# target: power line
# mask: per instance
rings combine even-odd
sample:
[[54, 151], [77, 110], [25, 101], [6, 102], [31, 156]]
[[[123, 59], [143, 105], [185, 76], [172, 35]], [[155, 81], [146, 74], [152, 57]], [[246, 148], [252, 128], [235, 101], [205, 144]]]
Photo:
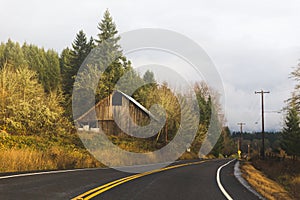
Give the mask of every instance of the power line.
[[265, 91], [261, 90], [262, 91], [255, 91], [255, 94], [261, 94], [261, 104], [262, 108], [261, 106], [262, 116], [262, 145], [261, 156], [264, 161], [265, 157], [265, 141], [264, 126], [264, 94], [269, 93], [270, 93], [269, 91]]

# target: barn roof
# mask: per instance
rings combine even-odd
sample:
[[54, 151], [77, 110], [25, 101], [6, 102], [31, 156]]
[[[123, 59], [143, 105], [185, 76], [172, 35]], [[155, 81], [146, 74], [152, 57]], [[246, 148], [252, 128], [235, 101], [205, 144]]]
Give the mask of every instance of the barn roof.
[[133, 98], [130, 96], [118, 90], [114, 91], [117, 92], [121, 93], [125, 98], [126, 98], [138, 107], [144, 112], [150, 116], [152, 118], [156, 120], [157, 120], [155, 116], [148, 110]]
[[[158, 121], [156, 117], [148, 110], [133, 98], [130, 96], [119, 90], [115, 90], [113, 93], [113, 95], [116, 91], [117, 92], [121, 94], [127, 99], [149, 116], [157, 121]], [[91, 108], [86, 112], [75, 120], [75, 121], [79, 121], [91, 112], [95, 107], [101, 103], [101, 101], [99, 101], [96, 105]]]

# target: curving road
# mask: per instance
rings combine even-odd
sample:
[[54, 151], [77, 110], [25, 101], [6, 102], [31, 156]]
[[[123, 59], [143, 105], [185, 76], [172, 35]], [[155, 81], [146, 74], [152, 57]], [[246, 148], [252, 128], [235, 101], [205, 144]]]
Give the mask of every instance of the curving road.
[[[23, 199], [88, 199], [127, 200], [131, 199], [140, 200], [151, 200], [156, 199], [160, 200], [201, 199], [211, 199], [215, 200], [230, 199], [240, 199], [247, 200], [258, 199], [257, 197], [242, 186], [233, 175], [234, 161], [230, 162], [227, 158], [222, 160], [196, 161], [189, 163], [176, 163], [167, 168], [149, 173], [135, 174], [130, 174], [111, 169], [90, 169], [74, 170], [27, 174], [16, 175], [12, 174], [2, 174], [0, 177], [0, 199], [10, 200]], [[218, 186], [217, 179], [217, 172], [220, 166], [229, 163], [220, 170], [220, 181]], [[225, 198], [224, 191], [221, 192], [220, 185], [228, 196]]]

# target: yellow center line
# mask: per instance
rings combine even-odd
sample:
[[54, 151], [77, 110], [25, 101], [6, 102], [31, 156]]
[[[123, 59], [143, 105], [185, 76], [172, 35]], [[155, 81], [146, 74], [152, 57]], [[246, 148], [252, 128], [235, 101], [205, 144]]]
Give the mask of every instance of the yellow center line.
[[168, 170], [186, 166], [190, 165], [194, 165], [199, 164], [204, 162], [206, 161], [197, 161], [199, 162], [194, 162], [176, 165], [150, 171], [134, 175], [119, 179], [108, 183], [90, 190], [80, 195], [73, 198], [71, 199], [74, 200], [88, 200], [100, 194], [117, 186], [132, 180], [145, 176], [156, 173]]
[[90, 190], [72, 199], [73, 200], [78, 200], [83, 199], [82, 197], [86, 196], [92, 193], [101, 189], [109, 186], [116, 183], [132, 177], [136, 176], [138, 175], [134, 175], [130, 176], [116, 180], [100, 186]]

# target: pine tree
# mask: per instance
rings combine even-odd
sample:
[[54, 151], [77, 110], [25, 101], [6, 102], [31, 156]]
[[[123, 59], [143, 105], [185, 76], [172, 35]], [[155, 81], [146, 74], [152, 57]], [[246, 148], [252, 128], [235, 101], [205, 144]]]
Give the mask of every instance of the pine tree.
[[99, 24], [98, 23], [98, 28], [100, 32], [98, 35], [98, 39], [95, 40], [97, 44], [101, 50], [100, 57], [100, 62], [98, 68], [103, 72], [99, 84], [97, 94], [97, 101], [107, 96], [112, 92], [116, 85], [119, 79], [124, 75], [125, 71], [132, 69], [131, 64], [122, 53], [121, 47], [118, 43], [120, 39], [116, 26], [108, 10], [106, 10], [103, 18]]
[[45, 91], [48, 93], [52, 92], [56, 92], [60, 90], [61, 81], [60, 77], [61, 75], [59, 58], [58, 53], [51, 49], [45, 52], [46, 60], [45, 72], [45, 76], [43, 80], [44, 84]]
[[147, 70], [143, 76], [143, 80], [147, 83], [155, 83], [156, 82], [154, 77], [154, 73], [151, 71]]
[[108, 10], [106, 10], [104, 14], [103, 18], [99, 24], [98, 23], [98, 28], [100, 32], [97, 36], [98, 36], [98, 39], [96, 40], [97, 44], [103, 44], [105, 41], [110, 40], [114, 45], [115, 49], [119, 50], [120, 46], [119, 47], [118, 43], [120, 39], [120, 36], [117, 35], [118, 33], [116, 26]]
[[[113, 90], [117, 88], [116, 84], [125, 73], [130, 72], [123, 78], [123, 82], [136, 84], [137, 81], [130, 79], [137, 77], [136, 73], [129, 71], [132, 70], [131, 64], [122, 53], [121, 47], [118, 43], [120, 39], [116, 26], [108, 10], [106, 10], [103, 18], [98, 25], [99, 32], [97, 40], [95, 38], [96, 45], [85, 64], [86, 66], [82, 72], [77, 76], [77, 80], [74, 86], [76, 91], [76, 95], [73, 95], [72, 99], [73, 107], [77, 109], [73, 110], [74, 116], [79, 116], [85, 112], [94, 105], [94, 97], [96, 102], [97, 102], [111, 94]], [[127, 77], [129, 81], [125, 81]], [[100, 80], [98, 79], [100, 74]], [[97, 94], [94, 96], [94, 92]], [[88, 98], [87, 95], [91, 95]]]
[[80, 67], [92, 49], [95, 47], [93, 37], [92, 39], [92, 36], [88, 42], [86, 35], [83, 30], [80, 30], [76, 35], [76, 37], [72, 44], [72, 48], [71, 49], [67, 48], [62, 51], [60, 58], [61, 77], [62, 81], [62, 89], [65, 99], [64, 104], [65, 110], [65, 114], [68, 118], [72, 119], [72, 96], [73, 88], [76, 76]]
[[1, 43], [0, 48], [0, 68], [5, 65], [9, 65], [16, 69], [27, 67], [37, 73], [39, 81], [43, 86], [45, 91], [49, 93], [53, 92], [58, 90], [60, 86], [60, 75], [59, 60], [58, 56], [56, 52], [52, 50], [45, 51], [45, 50], [34, 45], [29, 45], [25, 43], [21, 47], [18, 42], [14, 42], [9, 39], [6, 43]]
[[71, 70], [71, 66], [70, 62], [71, 58], [71, 51], [69, 48], [65, 48], [61, 53], [60, 58], [60, 66], [61, 74], [62, 86], [62, 90], [64, 94], [69, 93], [72, 89], [71, 79], [69, 73]]
[[13, 68], [18, 68], [23, 66], [26, 65], [26, 61], [21, 47], [20, 48], [20, 44], [18, 42], [14, 42], [10, 39], [8, 39], [8, 40], [4, 45], [2, 42], [1, 47], [0, 62], [0, 66], [4, 66], [5, 62], [6, 63], [10, 65], [15, 67]]
[[63, 91], [65, 95], [70, 95], [72, 94], [73, 86], [75, 79], [76, 75], [78, 71], [85, 59], [93, 48], [94, 48], [93, 38], [90, 38], [90, 41], [87, 40], [86, 35], [83, 31], [84, 30], [80, 30], [77, 34], [75, 39], [73, 43], [72, 44], [72, 48], [71, 50], [67, 48], [62, 53], [60, 61], [61, 68], [63, 80]]
[[73, 76], [76, 75], [77, 72], [83, 62], [90, 52], [93, 47], [94, 47], [93, 39], [91, 36], [90, 41], [87, 41], [86, 34], [82, 31], [84, 30], [80, 30], [78, 34], [77, 33], [76, 38], [72, 44], [71, 57], [71, 63], [70, 63], [72, 66], [71, 72]]
[[283, 129], [282, 134], [281, 145], [283, 149], [288, 153], [286, 154], [292, 155], [295, 160], [296, 156], [300, 156], [300, 118], [298, 114], [296, 105], [295, 100], [292, 100], [290, 105], [288, 111], [285, 122], [285, 126]]
[[[154, 77], [154, 73], [151, 71], [147, 70], [143, 76], [143, 79], [142, 79], [137, 75], [135, 79], [137, 83], [143, 83], [139, 85], [143, 85], [143, 86], [137, 89], [133, 95], [134, 98], [143, 105], [149, 105], [149, 94], [152, 92], [157, 90], [158, 89], [158, 85]], [[140, 81], [137, 80], [140, 79]]]

